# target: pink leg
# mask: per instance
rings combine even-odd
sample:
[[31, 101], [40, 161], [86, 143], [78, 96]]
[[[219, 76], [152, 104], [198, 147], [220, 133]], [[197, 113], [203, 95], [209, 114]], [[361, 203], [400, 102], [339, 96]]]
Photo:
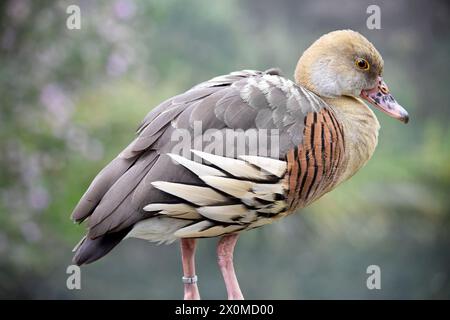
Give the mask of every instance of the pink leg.
[[233, 262], [233, 252], [238, 238], [238, 234], [232, 234], [224, 236], [220, 239], [217, 247], [218, 263], [224, 279], [226, 287], [229, 300], [242, 300], [244, 299], [238, 283], [234, 269]]
[[[181, 248], [183, 271], [184, 276], [183, 279], [189, 279], [193, 280], [196, 276], [195, 271], [195, 257], [196, 239], [181, 239]], [[184, 300], [200, 300], [199, 292], [196, 281], [195, 279], [192, 283], [184, 283]]]

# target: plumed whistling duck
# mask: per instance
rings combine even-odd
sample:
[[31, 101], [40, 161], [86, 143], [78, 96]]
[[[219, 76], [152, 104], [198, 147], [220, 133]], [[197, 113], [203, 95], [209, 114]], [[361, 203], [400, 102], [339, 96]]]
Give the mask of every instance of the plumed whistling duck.
[[[349, 29], [326, 34], [313, 43], [300, 57], [295, 72], [295, 82], [285, 78], [275, 69], [264, 71], [244, 70], [213, 78], [161, 103], [147, 115], [138, 129], [136, 138], [98, 174], [73, 211], [72, 217], [77, 223], [87, 220], [88, 230], [86, 235], [75, 248], [74, 263], [80, 265], [90, 263], [104, 256], [123, 239], [131, 237], [162, 243], [169, 243], [180, 239], [183, 271], [184, 299], [199, 299], [194, 259], [197, 238], [220, 237], [217, 248], [218, 263], [224, 279], [229, 299], [243, 299], [234, 270], [232, 256], [240, 232], [272, 223], [307, 206], [351, 177], [371, 158], [376, 146], [380, 126], [374, 113], [363, 101], [407, 124], [409, 115], [394, 99], [382, 78], [383, 60], [376, 48], [362, 35]], [[218, 147], [205, 150], [205, 134], [212, 129], [219, 134], [230, 130], [247, 134], [251, 132], [270, 133], [270, 141], [252, 154], [247, 138], [242, 153], [228, 151]], [[192, 144], [187, 153], [174, 152], [180, 140], [172, 138], [179, 132], [187, 133]], [[233, 147], [233, 142], [225, 141], [225, 147]], [[195, 129], [196, 124], [202, 125], [200, 130]]]

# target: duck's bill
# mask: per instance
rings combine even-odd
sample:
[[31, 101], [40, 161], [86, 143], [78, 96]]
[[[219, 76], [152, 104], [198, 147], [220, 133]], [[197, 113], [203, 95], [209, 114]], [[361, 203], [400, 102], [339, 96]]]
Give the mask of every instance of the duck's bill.
[[403, 107], [398, 104], [394, 98], [390, 93], [388, 87], [385, 83], [381, 77], [379, 77], [377, 86], [375, 88], [368, 90], [362, 90], [360, 96], [374, 106], [390, 116], [403, 122], [406, 124], [409, 120], [409, 116], [407, 112]]

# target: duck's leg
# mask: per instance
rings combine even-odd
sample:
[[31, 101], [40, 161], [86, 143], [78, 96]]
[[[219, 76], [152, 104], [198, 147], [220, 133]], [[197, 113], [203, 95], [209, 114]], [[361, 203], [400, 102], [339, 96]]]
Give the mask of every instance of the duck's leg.
[[229, 300], [242, 300], [244, 299], [238, 283], [233, 264], [233, 256], [234, 248], [238, 239], [238, 234], [233, 234], [224, 236], [220, 239], [217, 247], [217, 251], [218, 263], [224, 279], [226, 287]]
[[197, 277], [195, 273], [195, 257], [196, 239], [181, 239], [181, 250], [183, 270], [184, 296], [184, 300], [200, 300], [200, 296], [197, 284]]

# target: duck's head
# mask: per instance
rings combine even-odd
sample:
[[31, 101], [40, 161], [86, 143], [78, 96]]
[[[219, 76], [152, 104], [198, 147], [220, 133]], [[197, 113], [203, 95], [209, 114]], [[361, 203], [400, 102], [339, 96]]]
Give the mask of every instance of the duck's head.
[[344, 96], [360, 97], [389, 115], [405, 123], [409, 120], [408, 113], [396, 101], [390, 93], [388, 87], [382, 77], [384, 63], [380, 54], [368, 40], [359, 33], [349, 30], [342, 30], [328, 33], [317, 40], [304, 52], [297, 65], [295, 75], [296, 82], [321, 96], [330, 98]]

